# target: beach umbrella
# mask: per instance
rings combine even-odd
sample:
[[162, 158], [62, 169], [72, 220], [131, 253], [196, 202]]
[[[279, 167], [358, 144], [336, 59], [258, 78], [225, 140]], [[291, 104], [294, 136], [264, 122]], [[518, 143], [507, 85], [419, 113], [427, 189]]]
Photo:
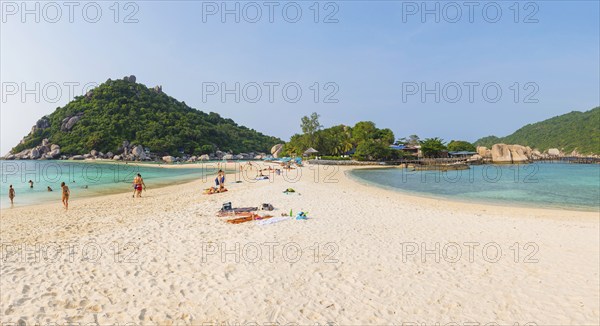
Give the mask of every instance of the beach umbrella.
[[318, 151], [311, 147], [312, 148], [307, 149], [304, 153], [305, 155], [309, 155], [313, 154], [318, 153]]

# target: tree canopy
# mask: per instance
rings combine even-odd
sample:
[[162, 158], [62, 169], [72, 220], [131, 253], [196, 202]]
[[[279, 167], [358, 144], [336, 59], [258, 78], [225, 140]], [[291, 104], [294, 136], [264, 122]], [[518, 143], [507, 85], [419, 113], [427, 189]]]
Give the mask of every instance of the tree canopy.
[[[48, 138], [50, 142], [61, 146], [61, 152], [68, 154], [76, 154], [87, 153], [93, 149], [105, 152], [118, 150], [125, 139], [132, 144], [140, 144], [155, 153], [178, 156], [182, 153], [197, 155], [213, 152], [217, 149], [224, 151], [242, 152], [259, 151], [267, 152], [274, 144], [281, 143], [281, 139], [264, 135], [252, 129], [236, 124], [233, 120], [221, 117], [218, 113], [206, 113], [191, 107], [159, 91], [147, 88], [145, 85], [125, 80], [109, 80], [91, 91], [90, 96], [79, 96], [63, 107], [59, 107], [47, 117], [51, 127], [36, 130], [25, 138], [23, 143], [16, 146], [12, 152], [16, 152], [39, 145], [44, 138]], [[81, 119], [69, 130], [62, 129], [63, 119], [81, 114]]]

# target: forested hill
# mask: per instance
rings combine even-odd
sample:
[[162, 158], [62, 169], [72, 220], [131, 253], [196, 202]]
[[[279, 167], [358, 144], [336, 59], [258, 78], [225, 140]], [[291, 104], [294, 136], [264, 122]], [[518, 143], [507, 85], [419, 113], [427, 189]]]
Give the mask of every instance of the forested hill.
[[109, 80], [90, 91], [84, 96], [79, 96], [63, 107], [58, 108], [51, 114], [39, 120], [22, 142], [10, 152], [15, 153], [41, 144], [44, 138], [48, 138], [50, 143], [59, 145], [63, 154], [74, 154], [89, 153], [92, 149], [103, 152], [116, 151], [126, 139], [132, 144], [141, 144], [153, 153], [177, 155], [182, 152], [193, 155], [211, 153], [218, 149], [222, 151], [245, 152], [257, 151], [266, 152], [275, 144], [283, 142], [279, 138], [264, 135], [252, 129], [236, 124], [233, 120], [224, 118], [215, 113], [206, 113], [188, 106], [162, 92], [161, 87], [149, 88], [135, 81], [135, 76], [118, 80]]
[[543, 121], [527, 125], [519, 129], [512, 134], [505, 137], [488, 136], [480, 139], [474, 143], [478, 146], [485, 146], [489, 148], [494, 144], [498, 143], [517, 144], [539, 149], [541, 152], [550, 148], [557, 148], [563, 150], [566, 154], [576, 149], [578, 153], [587, 154], [600, 154], [600, 106], [585, 112], [575, 111], [548, 119]]

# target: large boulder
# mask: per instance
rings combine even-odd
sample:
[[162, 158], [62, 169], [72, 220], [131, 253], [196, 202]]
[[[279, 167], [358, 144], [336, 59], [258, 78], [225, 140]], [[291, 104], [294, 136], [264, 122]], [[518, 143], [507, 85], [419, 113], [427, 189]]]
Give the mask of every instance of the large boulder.
[[132, 155], [136, 158], [140, 160], [145, 160], [146, 158], [146, 154], [142, 145], [136, 145], [132, 150]]
[[51, 152], [52, 151], [56, 150], [60, 150], [60, 146], [56, 144], [52, 144], [50, 147]]
[[[527, 150], [524, 146], [518, 145], [508, 145], [509, 150], [511, 155], [512, 163], [522, 163], [529, 162], [530, 158], [527, 155]], [[529, 152], [531, 152], [531, 149], [529, 149]]]
[[491, 151], [492, 161], [494, 163], [512, 163], [512, 159], [511, 152], [509, 146], [510, 145], [502, 144], [494, 144], [492, 147]]
[[33, 148], [30, 153], [30, 158], [33, 159], [37, 159], [41, 157], [41, 153], [38, 148]]
[[226, 154], [221, 158], [224, 160], [233, 160], [234, 158], [235, 157], [231, 154]]
[[210, 160], [210, 156], [208, 154], [205, 154], [201, 155], [198, 159], [201, 161], [206, 161]]
[[167, 163], [172, 163], [176, 161], [176, 158], [172, 156], [164, 156], [163, 155], [162, 160]]
[[271, 149], [271, 154], [272, 154], [274, 158], [278, 158], [283, 149], [283, 144], [276, 144], [278, 145], [274, 145]]
[[117, 161], [120, 160], [121, 160], [121, 156], [119, 155], [116, 155], [112, 156], [112, 159]]
[[105, 154], [105, 157], [108, 159], [113, 159], [114, 155], [112, 152], [109, 152]]
[[61, 152], [60, 151], [60, 147], [58, 148], [54, 148], [56, 149], [52, 150], [46, 154], [45, 155], [46, 158], [55, 158], [59, 157]]
[[76, 155], [71, 157], [70, 156], [70, 160], [83, 160], [85, 159], [84, 156], [80, 155]]
[[96, 150], [91, 150], [90, 153], [90, 155], [95, 157], [98, 156], [98, 151]]
[[83, 114], [84, 113], [80, 112], [73, 116], [63, 119], [61, 125], [61, 131], [70, 131], [78, 121], [82, 118]]
[[48, 146], [49, 144], [49, 140], [46, 138], [42, 140], [42, 144], [40, 145], [44, 146]]
[[560, 151], [556, 148], [552, 148], [548, 149], [548, 154], [551, 156], [558, 156], [560, 155]]

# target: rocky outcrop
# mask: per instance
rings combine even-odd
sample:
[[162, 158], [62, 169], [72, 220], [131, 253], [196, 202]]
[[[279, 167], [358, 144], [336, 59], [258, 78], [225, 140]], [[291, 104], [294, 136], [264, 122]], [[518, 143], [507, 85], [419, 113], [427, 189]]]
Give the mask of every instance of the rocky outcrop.
[[492, 162], [501, 164], [504, 163], [508, 164], [515, 163], [525, 163], [530, 161], [532, 156], [532, 152], [531, 148], [516, 144], [515, 145], [499, 144], [494, 144], [491, 150], [491, 154]]
[[78, 121], [82, 118], [83, 114], [84, 113], [80, 112], [75, 115], [64, 118], [61, 122], [61, 131], [66, 132], [71, 131], [72, 129]]
[[38, 120], [34, 126], [32, 126], [31, 133], [33, 133], [37, 131], [38, 130], [43, 130], [49, 128], [51, 125], [48, 117], [44, 117]]
[[198, 159], [201, 161], [206, 161], [210, 160], [210, 156], [208, 154], [205, 154], [201, 155]]
[[225, 160], [233, 160], [234, 158], [235, 157], [231, 154], [227, 154], [223, 156], [222, 159]]
[[547, 155], [554, 156], [559, 156], [561, 155], [560, 151], [556, 148], [550, 148], [547, 153], [549, 154]]
[[82, 155], [75, 155], [71, 157], [70, 156], [70, 160], [83, 160], [86, 158]]
[[153, 90], [154, 91], [160, 94], [161, 92], [162, 94], [162, 85], [158, 85], [154, 87]]
[[134, 83], [136, 82], [136, 77], [133, 75], [129, 76], [126, 76], [122, 79], [125, 81], [131, 82]]
[[274, 158], [278, 158], [281, 153], [283, 149], [283, 144], [276, 144], [278, 145], [274, 145], [271, 149], [271, 154], [272, 154]]

